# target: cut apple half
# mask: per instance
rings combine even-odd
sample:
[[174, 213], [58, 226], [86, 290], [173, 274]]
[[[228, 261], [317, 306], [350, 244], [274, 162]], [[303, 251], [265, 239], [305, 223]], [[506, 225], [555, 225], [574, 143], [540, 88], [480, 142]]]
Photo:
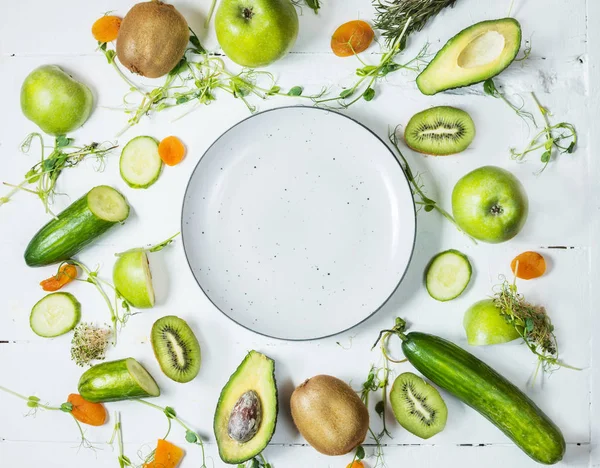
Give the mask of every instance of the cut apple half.
[[146, 251], [139, 249], [135, 249], [120, 254], [114, 266], [113, 273], [113, 279], [114, 285], [118, 292], [133, 306], [137, 308], [152, 308], [155, 303], [155, 297], [148, 257]]

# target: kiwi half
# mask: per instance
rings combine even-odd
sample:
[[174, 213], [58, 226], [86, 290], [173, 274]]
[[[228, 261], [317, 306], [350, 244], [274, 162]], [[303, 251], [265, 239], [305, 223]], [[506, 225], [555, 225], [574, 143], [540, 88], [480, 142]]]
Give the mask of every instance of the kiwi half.
[[447, 407], [439, 392], [417, 375], [408, 372], [400, 375], [394, 381], [390, 395], [390, 401], [393, 412], [397, 420], [406, 430], [423, 439], [427, 439], [440, 432], [444, 429], [447, 419]]
[[181, 383], [185, 383], [191, 381], [198, 375], [201, 364], [201, 350], [197, 339], [190, 327], [183, 319], [175, 316], [166, 316], [159, 319], [154, 323], [151, 333], [151, 341], [154, 352], [163, 373], [172, 380]]
[[465, 150], [471, 143], [475, 136], [475, 125], [469, 114], [462, 110], [447, 106], [438, 106], [419, 112], [412, 117], [406, 127], [404, 136], [407, 145], [412, 149], [418, 152], [437, 156], [455, 154]]

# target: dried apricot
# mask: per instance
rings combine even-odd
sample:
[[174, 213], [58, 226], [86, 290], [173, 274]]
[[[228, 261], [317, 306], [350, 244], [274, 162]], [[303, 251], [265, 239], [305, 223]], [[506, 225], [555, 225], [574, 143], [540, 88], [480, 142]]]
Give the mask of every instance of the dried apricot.
[[93, 403], [86, 400], [78, 394], [69, 394], [67, 401], [72, 404], [72, 409], [71, 413], [79, 422], [93, 426], [101, 426], [106, 422], [107, 414], [105, 407], [100, 403]]
[[370, 25], [364, 21], [360, 20], [355, 20], [343, 24], [336, 29], [331, 39], [331, 48], [335, 55], [341, 57], [345, 57], [354, 55], [364, 51], [369, 47], [374, 38], [374, 32]]
[[77, 267], [71, 264], [65, 263], [59, 267], [57, 274], [39, 283], [44, 291], [52, 292], [60, 290], [63, 286], [76, 279], [78, 274]]
[[540, 277], [546, 272], [546, 262], [543, 256], [536, 252], [530, 251], [526, 251], [514, 258], [511, 263], [511, 268], [513, 272], [518, 278], [528, 280]]

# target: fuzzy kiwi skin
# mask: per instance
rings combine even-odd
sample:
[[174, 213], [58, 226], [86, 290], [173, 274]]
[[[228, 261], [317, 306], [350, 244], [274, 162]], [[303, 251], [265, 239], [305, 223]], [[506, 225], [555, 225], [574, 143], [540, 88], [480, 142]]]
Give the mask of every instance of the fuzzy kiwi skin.
[[369, 425], [369, 414], [367, 409], [356, 393], [349, 385], [337, 378], [326, 375], [318, 375], [307, 380], [295, 389], [291, 397], [291, 412], [295, 424], [301, 434], [311, 446], [321, 453], [330, 456], [343, 455], [352, 451], [365, 440]]
[[179, 63], [185, 52], [189, 39], [188, 25], [184, 17], [173, 6], [159, 1], [137, 3], [131, 8], [122, 21], [117, 40], [116, 50], [119, 61], [132, 72], [150, 78], [158, 78], [168, 73]]

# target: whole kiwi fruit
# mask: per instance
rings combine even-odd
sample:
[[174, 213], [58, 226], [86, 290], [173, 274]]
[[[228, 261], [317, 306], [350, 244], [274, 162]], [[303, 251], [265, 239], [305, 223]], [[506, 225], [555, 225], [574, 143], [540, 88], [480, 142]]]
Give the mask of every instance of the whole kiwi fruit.
[[131, 8], [122, 21], [117, 38], [116, 50], [119, 61], [132, 72], [150, 78], [160, 77], [170, 72], [178, 63], [184, 55], [189, 39], [188, 26], [186, 20], [176, 9], [173, 5], [153, 0], [153, 1], [138, 3]]
[[353, 450], [365, 440], [369, 424], [369, 416], [367, 408], [355, 392], [349, 385], [337, 378], [326, 375], [318, 375], [307, 380], [295, 389], [291, 397], [291, 411], [294, 422], [299, 431], [311, 446], [321, 453], [330, 456], [347, 454]]

